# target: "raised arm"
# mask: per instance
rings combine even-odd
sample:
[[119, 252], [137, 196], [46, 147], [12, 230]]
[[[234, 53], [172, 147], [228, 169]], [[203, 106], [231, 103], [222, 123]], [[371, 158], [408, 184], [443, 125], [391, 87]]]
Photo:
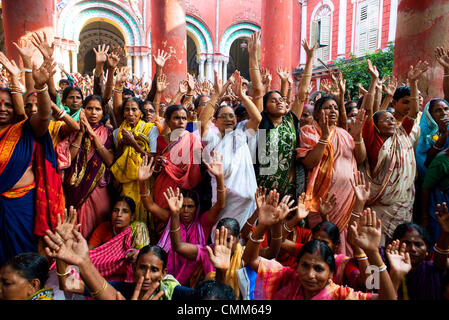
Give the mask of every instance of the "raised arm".
[[410, 106], [410, 110], [407, 116], [412, 119], [416, 119], [419, 111], [419, 99], [418, 82], [418, 78], [429, 69], [429, 65], [427, 61], [419, 61], [415, 67], [411, 66], [408, 72], [407, 77], [409, 81], [410, 85], [410, 99], [411, 101]]
[[183, 202], [183, 196], [180, 192], [178, 187], [176, 195], [170, 186], [164, 194], [169, 206], [171, 214], [170, 231], [170, 235], [172, 250], [180, 254], [184, 257], [190, 260], [196, 260], [198, 252], [198, 248], [197, 245], [182, 241], [180, 229], [180, 219], [179, 215], [182, 208]]
[[353, 121], [349, 125], [350, 133], [354, 140], [355, 146], [354, 153], [355, 159], [356, 157], [357, 164], [362, 164], [366, 159], [367, 155], [363, 137], [362, 134], [362, 130], [365, 122], [367, 118], [365, 109], [361, 109], [358, 113]]
[[385, 93], [385, 96], [383, 100], [381, 105], [380, 110], [385, 110], [390, 104], [395, 91], [398, 84], [397, 79], [394, 77], [391, 78], [387, 77], [386, 81], [382, 86]]
[[16, 64], [14, 60], [10, 60], [0, 51], [0, 64], [2, 64], [8, 72], [10, 77], [10, 85], [12, 96], [12, 100], [15, 114], [18, 120], [22, 120], [27, 118], [24, 107], [24, 104], [22, 92], [20, 85], [19, 77], [21, 72], [19, 68]]
[[39, 69], [33, 64], [33, 73], [32, 73], [35, 84], [35, 88], [37, 93], [37, 98], [38, 112], [31, 117], [30, 122], [32, 128], [36, 137], [40, 137], [44, 135], [47, 131], [51, 118], [52, 114], [51, 101], [50, 97], [48, 93], [48, 89], [47, 82], [50, 76], [56, 72], [56, 62], [52, 63], [52, 60], [45, 59], [43, 63]]
[[374, 105], [374, 97], [376, 89], [376, 85], [379, 77], [379, 73], [375, 65], [374, 67], [369, 59], [367, 59], [368, 67], [369, 72], [371, 76], [371, 81], [369, 89], [367, 93], [364, 98], [362, 105], [366, 111], [368, 118], [367, 116], [367, 121], [371, 120], [372, 116], [377, 110]]
[[159, 120], [159, 117], [160, 103], [163, 92], [165, 91], [169, 84], [167, 80], [167, 78], [165, 74], [161, 74], [157, 77], [157, 81], [156, 92], [155, 97], [153, 103], [155, 110], [155, 118]]
[[435, 57], [437, 62], [442, 66], [444, 71], [443, 76], [443, 86], [444, 98], [447, 102], [449, 98], [449, 50], [446, 50], [442, 47], [437, 47], [435, 50]]
[[154, 202], [149, 188], [147, 182], [153, 174], [155, 168], [154, 161], [154, 157], [150, 157], [146, 155], [142, 157], [142, 161], [139, 164], [138, 177], [140, 192], [140, 197], [145, 209], [149, 211], [156, 216], [162, 221], [165, 222], [169, 220], [170, 214], [168, 210], [162, 208], [155, 203]]
[[32, 57], [35, 51], [35, 48], [29, 40], [21, 40], [21, 46], [14, 42], [13, 44], [17, 49], [22, 59], [25, 76], [25, 85], [26, 89], [25, 96], [30, 93], [34, 91], [34, 81], [32, 77], [32, 68], [33, 66], [32, 61]]
[[211, 96], [209, 101], [208, 101], [206, 106], [202, 113], [199, 115], [199, 119], [201, 126], [201, 131], [202, 137], [206, 137], [209, 129], [210, 123], [210, 119], [212, 118], [214, 113], [216, 109], [216, 104], [220, 96], [220, 94], [221, 88], [219, 84], [218, 75], [217, 71], [214, 71], [214, 76], [215, 80], [214, 85], [214, 92]]
[[404, 242], [401, 246], [399, 240], [395, 240], [387, 246], [386, 251], [386, 255], [390, 265], [390, 273], [389, 273], [395, 292], [397, 292], [401, 283], [403, 279], [408, 273], [412, 267], [410, 258], [409, 253], [406, 252], [406, 245]]
[[117, 125], [119, 125], [123, 122], [122, 110], [121, 110], [123, 102], [122, 96], [123, 92], [124, 84], [130, 73], [130, 68], [128, 65], [127, 67], [123, 67], [118, 70], [115, 81], [115, 86], [113, 90], [113, 109], [115, 117], [117, 121]]
[[443, 271], [447, 271], [449, 267], [449, 261], [448, 257], [449, 253], [449, 214], [448, 209], [446, 203], [443, 202], [442, 204], [437, 204], [437, 211], [435, 214], [438, 221], [441, 227], [440, 237], [437, 243], [435, 244], [434, 249], [435, 254], [434, 259], [434, 263], [436, 268]]
[[212, 264], [216, 270], [216, 275], [215, 279], [224, 283], [226, 277], [226, 273], [230, 266], [230, 262], [232, 249], [233, 237], [231, 234], [228, 240], [228, 231], [226, 227], [222, 226], [220, 229], [216, 229], [215, 233], [214, 242], [214, 247], [213, 249], [208, 246], [206, 248], [208, 252], [209, 258]]
[[305, 168], [311, 169], [318, 165], [323, 157], [324, 151], [326, 147], [329, 136], [330, 130], [330, 121], [323, 110], [321, 110], [321, 118], [319, 124], [322, 131], [321, 135], [320, 140], [312, 150], [311, 149], [303, 159], [302, 157], [302, 163], [307, 167]]
[[217, 201], [208, 212], [208, 216], [210, 224], [215, 224], [218, 220], [221, 211], [225, 208], [226, 204], [226, 187], [224, 183], [223, 158], [223, 156], [218, 157], [218, 154], [214, 154], [211, 163], [203, 162], [206, 167], [211, 174], [215, 176], [217, 184]]
[[120, 61], [120, 56], [122, 49], [121, 47], [117, 47], [109, 54], [107, 54], [107, 67], [108, 72], [106, 84], [103, 94], [102, 98], [104, 103], [107, 103], [112, 96], [114, 85], [114, 73]]
[[263, 111], [263, 103], [264, 87], [262, 81], [262, 76], [261, 76], [259, 59], [260, 55], [260, 42], [261, 32], [257, 31], [252, 34], [248, 42], [249, 63], [249, 67], [250, 79], [252, 83], [253, 94], [252, 99], [260, 113]]
[[251, 129], [255, 132], [257, 131], [262, 118], [261, 114], [251, 99], [247, 96], [242, 87], [242, 76], [241, 78], [240, 73], [237, 69], [234, 74], [235, 84], [237, 91], [238, 96], [242, 102], [245, 107], [248, 114], [249, 118], [246, 124], [246, 129]]

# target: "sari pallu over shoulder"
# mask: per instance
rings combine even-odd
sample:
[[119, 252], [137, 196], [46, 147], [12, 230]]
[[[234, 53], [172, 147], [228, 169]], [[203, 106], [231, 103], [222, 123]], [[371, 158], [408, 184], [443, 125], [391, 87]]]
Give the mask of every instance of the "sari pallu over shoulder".
[[170, 186], [176, 190], [177, 186], [181, 189], [192, 190], [197, 187], [201, 180], [201, 172], [200, 168], [201, 158], [200, 158], [202, 147], [200, 139], [196, 134], [188, 133], [188, 132], [169, 144], [163, 151], [161, 155], [166, 157], [166, 161], [160, 174], [156, 177], [154, 188], [154, 200], [161, 208], [168, 208], [168, 204], [163, 194]]
[[57, 172], [56, 158], [51, 138], [48, 131], [41, 137], [36, 139], [28, 119], [12, 125], [4, 129], [0, 134], [0, 194], [3, 194], [11, 189], [20, 179], [32, 163], [34, 167], [36, 191], [34, 233], [39, 236], [44, 236], [46, 230], [50, 229], [54, 230], [57, 224], [57, 214], [64, 212], [65, 203], [60, 175]]

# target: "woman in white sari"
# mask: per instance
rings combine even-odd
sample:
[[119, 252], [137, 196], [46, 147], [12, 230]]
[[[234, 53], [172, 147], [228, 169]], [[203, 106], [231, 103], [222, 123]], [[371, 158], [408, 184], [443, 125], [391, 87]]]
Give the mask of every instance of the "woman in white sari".
[[[234, 76], [239, 97], [246, 108], [249, 116], [249, 120], [241, 122], [236, 126], [237, 121], [233, 108], [226, 106], [222, 106], [215, 109], [216, 96], [212, 97], [207, 106], [200, 116], [200, 120], [202, 127], [202, 132], [203, 142], [205, 146], [203, 155], [206, 160], [214, 153], [223, 157], [224, 180], [226, 188], [226, 207], [222, 210], [218, 220], [228, 217], [236, 219], [239, 223], [241, 229], [247, 220], [256, 208], [254, 195], [257, 188], [257, 184], [252, 159], [251, 150], [255, 150], [256, 138], [256, 134], [261, 118], [260, 113], [255, 105], [242, 89], [242, 79], [239, 72], [235, 71]], [[212, 177], [212, 203], [216, 202], [216, 194], [222, 190], [217, 190], [215, 177]], [[219, 130], [210, 130], [210, 122], [208, 121], [213, 114], [213, 122]], [[212, 228], [211, 235], [215, 234], [216, 223]]]
[[[367, 170], [371, 185], [371, 190], [369, 199], [365, 205], [370, 207], [382, 221], [382, 245], [389, 243], [394, 231], [398, 225], [412, 220], [413, 206], [415, 191], [414, 181], [416, 174], [416, 164], [411, 133], [418, 113], [419, 99], [417, 83], [418, 77], [427, 70], [428, 64], [420, 61], [414, 69], [412, 65], [407, 75], [410, 82], [411, 92], [408, 114], [401, 123], [397, 124], [394, 115], [384, 109], [373, 114], [373, 103], [369, 92], [365, 107], [368, 117], [363, 130], [363, 136], [366, 147], [369, 163]], [[372, 83], [376, 81], [379, 75], [375, 67], [369, 63], [370, 72], [372, 77]]]

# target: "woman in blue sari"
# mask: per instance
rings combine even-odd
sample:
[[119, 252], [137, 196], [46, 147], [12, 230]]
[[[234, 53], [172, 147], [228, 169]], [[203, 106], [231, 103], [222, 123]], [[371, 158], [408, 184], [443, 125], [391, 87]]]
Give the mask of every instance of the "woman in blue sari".
[[39, 236], [43, 236], [46, 230], [57, 225], [57, 214], [64, 212], [64, 200], [60, 175], [56, 171], [56, 159], [51, 138], [47, 128], [51, 118], [51, 102], [46, 84], [50, 76], [54, 74], [56, 64], [46, 58], [39, 69], [33, 68], [33, 76], [38, 99], [38, 112], [27, 119], [17, 122], [16, 115], [21, 113], [18, 106], [13, 103], [12, 95], [18, 92], [18, 88], [0, 88], [0, 264], [22, 252], [37, 251], [37, 241]]
[[449, 178], [444, 165], [447, 157], [442, 154], [442, 150], [449, 148], [449, 132], [448, 128], [449, 122], [449, 103], [443, 99], [431, 99], [425, 106], [420, 122], [420, 129], [421, 133], [416, 151], [416, 160], [418, 171], [418, 180], [417, 185], [422, 186], [421, 195], [422, 215], [420, 224], [429, 229], [433, 243], [438, 240], [440, 232], [440, 226], [435, 216], [436, 208], [436, 204], [445, 202], [449, 204], [449, 194], [445, 180]]

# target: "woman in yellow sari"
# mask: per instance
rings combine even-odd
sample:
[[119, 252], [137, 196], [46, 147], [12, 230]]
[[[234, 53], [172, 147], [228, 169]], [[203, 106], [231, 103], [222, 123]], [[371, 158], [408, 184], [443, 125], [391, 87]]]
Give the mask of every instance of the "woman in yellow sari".
[[136, 204], [136, 220], [148, 223], [148, 218], [147, 213], [140, 199], [140, 192], [138, 176], [139, 163], [145, 155], [155, 154], [156, 150], [156, 142], [159, 134], [157, 126], [152, 123], [148, 123], [142, 120], [144, 113], [139, 99], [135, 98], [130, 98], [124, 101], [122, 110], [124, 120], [118, 129], [114, 130], [114, 141], [117, 148], [117, 152], [118, 158], [111, 168], [111, 171], [115, 178], [121, 185], [121, 191], [120, 195], [132, 198]]

